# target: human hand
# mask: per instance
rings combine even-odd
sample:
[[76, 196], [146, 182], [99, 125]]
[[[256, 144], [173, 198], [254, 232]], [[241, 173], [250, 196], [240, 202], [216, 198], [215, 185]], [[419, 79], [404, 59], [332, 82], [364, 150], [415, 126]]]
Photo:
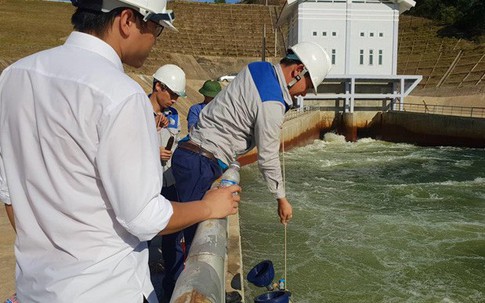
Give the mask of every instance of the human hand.
[[155, 121], [157, 129], [158, 130], [162, 128], [164, 128], [168, 126], [169, 122], [168, 118], [160, 112], [156, 114]]
[[166, 161], [170, 160], [170, 159], [172, 155], [172, 151], [170, 150], [166, 150], [164, 147], [160, 147], [160, 158], [161, 160], [166, 162]]
[[233, 185], [228, 187], [212, 189], [206, 192], [206, 193], [202, 199], [210, 210], [210, 218], [214, 219], [217, 218], [223, 218], [237, 213], [240, 200], [240, 194], [235, 195], [232, 193], [238, 193], [241, 191], [241, 187], [237, 185]]
[[278, 214], [280, 218], [281, 223], [286, 225], [292, 218], [292, 214], [293, 212], [292, 207], [288, 200], [285, 198], [279, 198], [278, 200], [277, 198], [278, 204]]

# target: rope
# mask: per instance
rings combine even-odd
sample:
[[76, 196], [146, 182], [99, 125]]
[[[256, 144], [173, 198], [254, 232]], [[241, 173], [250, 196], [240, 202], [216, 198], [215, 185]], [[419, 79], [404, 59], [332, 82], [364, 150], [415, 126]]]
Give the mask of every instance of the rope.
[[[288, 286], [287, 273], [287, 224], [284, 224], [284, 270], [285, 290], [287, 290], [288, 289], [287, 284]], [[286, 172], [285, 159], [284, 132], [284, 127], [282, 130], [282, 157], [283, 177], [283, 185], [286, 190]]]
[[285, 290], [287, 290], [288, 289], [287, 284], [288, 286], [287, 277], [287, 224], [285, 224], [284, 227], [284, 272], [285, 286]]

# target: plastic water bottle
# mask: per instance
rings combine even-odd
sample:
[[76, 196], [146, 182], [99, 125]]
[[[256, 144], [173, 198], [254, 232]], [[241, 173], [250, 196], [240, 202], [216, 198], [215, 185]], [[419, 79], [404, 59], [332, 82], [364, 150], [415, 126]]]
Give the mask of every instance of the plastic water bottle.
[[229, 167], [223, 174], [220, 182], [219, 187], [227, 187], [233, 185], [239, 184], [240, 180], [240, 173], [239, 175], [240, 166], [239, 162], [235, 161], [230, 163]]
[[279, 290], [284, 290], [286, 289], [285, 280], [286, 279], [280, 279], [278, 283], [278, 286]]

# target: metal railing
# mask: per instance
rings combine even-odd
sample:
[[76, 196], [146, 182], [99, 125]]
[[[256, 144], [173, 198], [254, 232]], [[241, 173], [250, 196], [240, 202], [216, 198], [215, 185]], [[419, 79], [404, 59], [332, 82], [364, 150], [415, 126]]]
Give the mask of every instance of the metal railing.
[[304, 107], [296, 109], [292, 109], [285, 114], [285, 118], [284, 121], [288, 121], [299, 117], [303, 115], [309, 113], [307, 112], [318, 110], [313, 107], [309, 106], [304, 106]]
[[454, 106], [442, 105], [434, 105], [428, 104], [423, 101], [423, 104], [415, 103], [402, 103], [404, 104], [397, 103], [395, 107], [397, 109], [394, 111], [405, 111], [423, 113], [443, 115], [460, 116], [464, 117], [481, 118], [485, 118], [485, 107]]

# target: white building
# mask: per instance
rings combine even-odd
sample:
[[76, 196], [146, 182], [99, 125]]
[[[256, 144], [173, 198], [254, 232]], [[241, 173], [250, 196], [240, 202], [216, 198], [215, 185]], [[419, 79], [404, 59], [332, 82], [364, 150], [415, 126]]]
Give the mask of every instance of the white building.
[[288, 47], [304, 40], [318, 43], [327, 50], [332, 62], [332, 70], [318, 90], [318, 99], [345, 99], [345, 112], [353, 112], [355, 100], [388, 99], [393, 101], [391, 106], [404, 99], [421, 80], [421, 76], [397, 76], [398, 31], [399, 15], [414, 6], [415, 2], [411, 0], [301, 0], [287, 0], [278, 21], [278, 27], [289, 21]]

